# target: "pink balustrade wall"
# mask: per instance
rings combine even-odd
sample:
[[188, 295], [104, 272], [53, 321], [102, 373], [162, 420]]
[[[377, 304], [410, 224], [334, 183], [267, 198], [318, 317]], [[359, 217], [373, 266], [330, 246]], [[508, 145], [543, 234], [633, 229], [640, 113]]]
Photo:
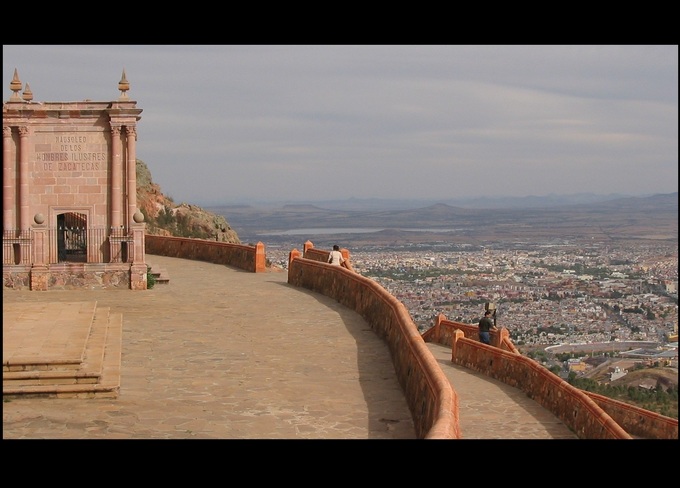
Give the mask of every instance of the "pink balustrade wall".
[[[532, 359], [521, 355], [510, 339], [506, 328], [491, 332], [492, 347], [478, 341], [477, 326], [447, 320], [443, 315], [439, 316], [434, 326], [421, 335], [404, 305], [374, 281], [342, 267], [327, 264], [329, 251], [314, 248], [312, 242], [306, 242], [304, 252], [293, 250], [289, 256], [288, 282], [335, 299], [340, 303], [360, 314], [389, 347], [396, 373], [410, 408], [418, 437], [430, 439], [460, 439], [458, 396], [424, 342], [433, 341], [452, 347], [452, 362], [482, 373], [519, 389], [564, 421], [581, 439], [629, 439], [633, 436], [650, 439], [678, 438], [678, 421], [646, 410], [575, 388]], [[146, 253], [225, 264], [256, 272], [265, 271], [264, 245], [246, 246], [194, 239], [146, 235]], [[345, 258], [349, 258], [349, 251], [341, 249]]]
[[364, 318], [374, 331], [388, 345], [398, 379], [403, 389], [411, 412], [418, 437], [430, 439], [457, 439], [461, 437], [458, 419], [458, 399], [447, 378], [426, 345], [405, 306], [374, 281], [342, 267], [327, 264], [329, 252], [308, 247], [303, 255], [295, 249], [290, 253], [288, 280], [290, 284], [308, 289], [333, 298], [348, 308], [354, 310]]
[[[535, 361], [520, 354], [510, 339], [506, 328], [491, 332], [491, 342], [495, 349], [479, 342], [477, 325], [467, 324], [448, 320], [441, 314], [433, 327], [422, 334], [425, 342], [435, 342], [452, 347], [452, 362], [480, 372], [524, 391], [533, 399], [562, 419], [581, 438], [629, 438], [633, 436], [649, 439], [678, 439], [678, 420], [667, 417], [629, 404], [575, 388]], [[620, 426], [621, 430], [613, 428], [613, 424]]]
[[647, 439], [678, 439], [678, 420], [613, 399], [591, 392], [584, 392], [601, 408], [606, 412], [631, 435], [637, 437]]
[[165, 236], [145, 235], [145, 253], [165, 256], [204, 261], [219, 264], [224, 264], [248, 271], [255, 272], [266, 272], [266, 258], [264, 245], [260, 242], [253, 246], [190, 238], [173, 237]]

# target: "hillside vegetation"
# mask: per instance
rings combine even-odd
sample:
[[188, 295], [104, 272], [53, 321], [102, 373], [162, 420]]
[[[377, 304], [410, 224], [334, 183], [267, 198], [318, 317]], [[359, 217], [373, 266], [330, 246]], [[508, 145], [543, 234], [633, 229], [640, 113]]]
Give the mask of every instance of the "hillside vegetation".
[[592, 392], [646, 409], [674, 419], [678, 419], [678, 375], [677, 368], [662, 367], [658, 366], [648, 367], [641, 365], [635, 365], [626, 375], [613, 381], [608, 381], [604, 372], [595, 378], [577, 377], [571, 372], [569, 382], [577, 388]]
[[137, 204], [144, 217], [147, 226], [146, 233], [152, 235], [159, 235], [205, 239], [237, 244], [241, 243], [238, 235], [231, 227], [224, 216], [213, 213], [198, 206], [185, 203], [176, 204], [169, 196], [164, 195], [159, 186], [153, 182], [150, 170], [142, 160], [136, 159], [137, 194]]

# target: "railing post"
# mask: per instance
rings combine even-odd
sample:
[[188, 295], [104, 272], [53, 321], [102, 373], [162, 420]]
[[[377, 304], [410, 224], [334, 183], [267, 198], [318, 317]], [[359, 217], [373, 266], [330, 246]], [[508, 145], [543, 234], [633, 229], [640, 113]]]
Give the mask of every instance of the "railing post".
[[297, 258], [301, 256], [301, 252], [296, 249], [293, 249], [289, 254], [288, 264], [288, 268], [290, 271], [292, 261]]
[[465, 337], [465, 335], [463, 331], [459, 329], [455, 329], [453, 332], [452, 337], [452, 354], [451, 359], [455, 364], [456, 351], [457, 353], [458, 340], [464, 337]]
[[302, 255], [304, 256], [308, 249], [310, 249], [314, 248], [314, 246], [312, 242], [308, 240], [308, 241], [305, 242], [303, 246], [303, 251]]
[[266, 258], [265, 247], [262, 242], [258, 242], [255, 247], [256, 247], [255, 254], [255, 267], [254, 272], [262, 272], [266, 271]]
[[434, 328], [434, 342], [439, 343], [440, 343], [441, 331], [441, 325], [442, 321], [446, 319], [445, 315], [443, 314], [439, 314], [436, 319], [435, 321]]
[[349, 250], [343, 247], [340, 251], [345, 261], [343, 266], [351, 271], [355, 271], [354, 270], [351, 264]]

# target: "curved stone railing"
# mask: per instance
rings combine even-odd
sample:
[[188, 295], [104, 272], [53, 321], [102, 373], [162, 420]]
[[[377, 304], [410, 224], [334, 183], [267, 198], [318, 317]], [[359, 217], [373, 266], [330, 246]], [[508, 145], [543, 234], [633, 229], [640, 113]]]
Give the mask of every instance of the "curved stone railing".
[[[306, 242], [304, 257], [297, 249], [290, 252], [288, 282], [334, 298], [347, 307], [358, 312], [389, 346], [397, 374], [412, 413], [418, 436], [424, 438], [461, 438], [457, 395], [424, 342], [437, 342], [452, 347], [452, 361], [520, 389], [561, 419], [581, 438], [630, 438], [634, 436], [653, 439], [678, 438], [678, 421], [649, 411], [573, 387], [538, 363], [520, 354], [510, 339], [506, 328], [491, 332], [492, 347], [478, 342], [478, 326], [450, 321], [440, 314], [432, 328], [420, 335], [406, 308], [377, 283], [347, 269], [327, 264], [329, 251], [315, 249], [311, 242]], [[194, 239], [146, 235], [145, 248], [147, 253], [224, 264], [255, 272], [266, 271], [264, 245], [247, 246]], [[349, 258], [348, 250], [342, 249], [343, 256]]]
[[[456, 330], [462, 330], [465, 336], [472, 339], [479, 340], [478, 329], [477, 325], [462, 323], [448, 320], [443, 314], [440, 314], [435, 321], [435, 325], [422, 334], [423, 339], [427, 342], [433, 342], [445, 345], [451, 346], [453, 337]], [[502, 327], [495, 331], [490, 331], [491, 345], [511, 352], [519, 354], [519, 351], [509, 337], [509, 331]]]
[[223, 264], [254, 272], [266, 272], [266, 260], [264, 244], [259, 241], [255, 246], [251, 246], [199, 239], [165, 236], [145, 235], [145, 253], [165, 256], [204, 261], [216, 264]]
[[[608, 415], [631, 436], [635, 436], [648, 439], [669, 439], [678, 438], [678, 420], [674, 419], [628, 404], [593, 393], [576, 389], [579, 393], [577, 402], [582, 402], [581, 393], [590, 398], [602, 411]], [[478, 342], [478, 326], [447, 320], [444, 315], [440, 315], [437, 319], [434, 326], [423, 333], [423, 339], [427, 342], [435, 342], [445, 345], [452, 346], [456, 331], [461, 331], [465, 337]], [[560, 403], [551, 407], [549, 402], [545, 405], [537, 396], [541, 394], [540, 389], [534, 392], [527, 392], [533, 398], [561, 418], [564, 413], [559, 413], [560, 408], [574, 402], [568, 395], [577, 395], [574, 391], [561, 384], [563, 380], [536, 362], [540, 376], [548, 375], [545, 384], [552, 385], [556, 382], [566, 393], [566, 403]], [[510, 339], [507, 329], [503, 328], [491, 333], [491, 343], [499, 349], [521, 355]], [[505, 375], [495, 371], [488, 375], [514, 386], [518, 381], [518, 377], [507, 380], [502, 379]], [[503, 361], [491, 361], [494, 370], [504, 367]], [[459, 363], [453, 356], [452, 350], [452, 361]], [[533, 369], [535, 365], [528, 363]], [[524, 391], [523, 387], [517, 386]], [[533, 360], [526, 358], [529, 362]]]
[[462, 330], [458, 329], [453, 333], [452, 352], [452, 362], [472, 370], [477, 371], [522, 391], [565, 423], [581, 439], [632, 439], [632, 437], [586, 394], [551, 372], [534, 360], [522, 355], [482, 343], [475, 339], [467, 338]]
[[327, 264], [328, 252], [310, 249], [305, 252], [306, 258], [297, 250], [290, 251], [288, 283], [314, 291], [335, 299], [344, 306], [359, 313], [367, 322], [378, 336], [388, 345], [397, 376], [411, 411], [418, 438], [461, 439], [458, 417], [458, 399], [450, 383], [426, 345], [405, 306], [377, 283], [343, 267]]
[[678, 419], [674, 419], [654, 412], [591, 392], [583, 392], [588, 396], [630, 434], [634, 436], [646, 439], [678, 439]]

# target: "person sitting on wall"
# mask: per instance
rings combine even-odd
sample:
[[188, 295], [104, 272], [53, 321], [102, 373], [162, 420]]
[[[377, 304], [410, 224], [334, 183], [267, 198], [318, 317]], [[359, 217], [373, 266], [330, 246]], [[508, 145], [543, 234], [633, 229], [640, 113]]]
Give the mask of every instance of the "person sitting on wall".
[[483, 317], [479, 321], [478, 327], [480, 328], [478, 333], [480, 342], [490, 345], [490, 330], [496, 331], [497, 329], [494, 324], [491, 318], [492, 310], [486, 310]]
[[342, 254], [338, 245], [334, 245], [332, 250], [329, 255], [328, 259], [328, 263], [334, 265], [342, 266], [345, 260]]
[[348, 259], [344, 258], [342, 254], [338, 245], [334, 245], [332, 250], [329, 255], [328, 262], [329, 264], [341, 266], [347, 268], [345, 269], [353, 270], [350, 264]]

